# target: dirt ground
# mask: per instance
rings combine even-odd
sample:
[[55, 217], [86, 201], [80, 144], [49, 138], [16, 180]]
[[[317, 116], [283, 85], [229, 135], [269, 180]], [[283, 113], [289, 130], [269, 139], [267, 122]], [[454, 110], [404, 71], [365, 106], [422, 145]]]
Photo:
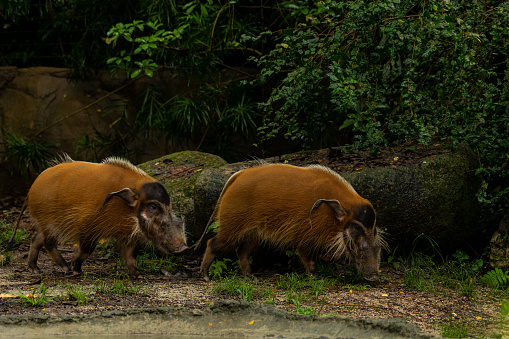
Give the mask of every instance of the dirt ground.
[[[29, 272], [26, 263], [30, 240], [26, 239], [24, 243], [12, 252], [11, 264], [0, 268], [0, 315], [31, 314], [91, 314], [99, 311], [166, 306], [186, 307], [204, 310], [217, 300], [241, 298], [215, 293], [213, 289], [215, 281], [208, 283], [202, 280], [199, 274], [199, 260], [195, 258], [181, 258], [175, 272], [160, 271], [144, 274], [144, 278], [125, 283], [138, 288], [137, 292], [123, 295], [96, 292], [97, 281], [113, 282], [126, 275], [126, 269], [113, 257], [98, 249], [83, 265], [84, 276], [67, 275], [59, 271], [46, 253], [41, 253], [39, 262], [43, 275], [34, 275]], [[440, 334], [441, 324], [449, 323], [465, 325], [472, 336], [483, 337], [499, 325], [500, 305], [500, 296], [495, 295], [492, 290], [479, 287], [474, 298], [468, 298], [446, 287], [438, 286], [434, 292], [422, 292], [404, 285], [402, 273], [386, 264], [381, 266], [381, 277], [380, 282], [347, 286], [337, 283], [325, 289], [322, 294], [301, 303], [301, 307], [310, 307], [317, 313], [326, 314], [330, 313], [358, 318], [401, 318], [417, 326], [426, 333]], [[366, 167], [379, 166], [398, 166], [446, 151], [445, 142], [437, 142], [427, 149], [410, 143], [388, 149], [374, 157], [367, 152], [349, 153], [332, 150], [292, 156], [285, 159], [290, 163], [300, 165], [315, 163], [326, 165], [338, 171], [361, 170]], [[274, 287], [274, 294], [270, 301], [278, 308], [292, 312], [296, 312], [296, 305], [286, 299], [286, 291], [277, 287], [278, 271], [268, 270], [257, 273], [258, 284]], [[42, 307], [28, 307], [19, 295], [32, 295], [42, 282], [48, 287], [50, 295], [56, 297]], [[65, 297], [65, 284], [80, 285], [90, 292], [86, 305]], [[1, 218], [12, 218], [21, 206], [22, 199], [4, 200], [0, 208]], [[72, 243], [60, 247], [65, 258], [70, 261], [76, 249]], [[23, 219], [22, 228], [30, 231], [29, 219]], [[268, 303], [268, 298], [258, 298], [253, 302]]]

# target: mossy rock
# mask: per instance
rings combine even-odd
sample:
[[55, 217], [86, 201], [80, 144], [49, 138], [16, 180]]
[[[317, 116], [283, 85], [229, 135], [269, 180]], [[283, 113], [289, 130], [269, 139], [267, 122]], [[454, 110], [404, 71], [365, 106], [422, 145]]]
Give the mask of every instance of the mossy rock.
[[191, 151], [184, 151], [164, 156], [137, 166], [153, 177], [159, 180], [168, 191], [171, 197], [173, 210], [177, 216], [184, 216], [186, 225], [186, 231], [192, 235], [196, 233], [195, 226], [194, 203], [194, 187], [197, 179], [201, 171], [208, 168], [219, 167], [227, 164], [227, 162], [218, 156], [206, 153]]

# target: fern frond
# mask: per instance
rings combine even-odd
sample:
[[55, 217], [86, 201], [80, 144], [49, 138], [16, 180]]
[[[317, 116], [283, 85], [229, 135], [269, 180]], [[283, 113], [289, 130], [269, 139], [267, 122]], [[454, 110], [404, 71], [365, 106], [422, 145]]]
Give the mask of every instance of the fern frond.
[[480, 278], [480, 281], [488, 286], [492, 287], [496, 289], [502, 286], [504, 286], [509, 285], [509, 273], [508, 271], [504, 272], [499, 268], [495, 268], [495, 269], [488, 271], [485, 275]]

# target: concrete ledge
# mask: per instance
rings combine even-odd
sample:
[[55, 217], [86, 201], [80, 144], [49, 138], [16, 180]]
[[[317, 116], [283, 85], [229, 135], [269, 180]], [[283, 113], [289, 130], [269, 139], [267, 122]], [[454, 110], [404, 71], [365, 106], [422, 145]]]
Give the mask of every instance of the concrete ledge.
[[422, 333], [416, 326], [399, 319], [357, 319], [339, 316], [300, 315], [283, 311], [269, 305], [261, 305], [253, 303], [233, 301], [221, 301], [215, 303], [208, 309], [172, 308], [168, 307], [114, 311], [107, 311], [89, 315], [66, 315], [58, 316], [42, 315], [4, 316], [0, 318], [1, 337], [40, 337], [53, 336], [92, 337], [97, 338], [114, 335], [130, 336], [149, 335], [153, 337], [161, 336], [243, 338], [399, 338], [439, 338], [438, 336]]

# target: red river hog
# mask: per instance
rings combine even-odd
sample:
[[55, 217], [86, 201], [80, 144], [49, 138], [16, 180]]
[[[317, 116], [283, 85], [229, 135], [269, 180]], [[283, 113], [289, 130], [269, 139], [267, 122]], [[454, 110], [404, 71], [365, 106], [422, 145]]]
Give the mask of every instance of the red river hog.
[[115, 238], [130, 275], [135, 277], [139, 275], [135, 256], [140, 243], [147, 240], [160, 250], [167, 254], [180, 253], [187, 249], [185, 232], [182, 220], [175, 216], [172, 210], [169, 194], [162, 185], [143, 171], [125, 160], [114, 157], [107, 158], [100, 164], [86, 162], [74, 161], [65, 156], [61, 162], [41, 173], [30, 188], [24, 208], [29, 207], [35, 230], [31, 243], [28, 259], [28, 266], [33, 273], [41, 273], [37, 263], [39, 251], [44, 247], [56, 264], [70, 273], [71, 268], [57, 249], [56, 245], [67, 240], [78, 243], [79, 251], [71, 264], [73, 273], [81, 274], [83, 261], [87, 259], [101, 238]]
[[[299, 256], [308, 274], [314, 274], [313, 255], [321, 253], [331, 259], [338, 259], [345, 254], [354, 260], [358, 269], [366, 280], [373, 281], [378, 280], [381, 248], [386, 246], [380, 231], [376, 226], [376, 213], [371, 203], [357, 194], [353, 187], [337, 173], [330, 169], [322, 166], [298, 167], [282, 164], [269, 164], [242, 170], [234, 174], [228, 181], [224, 187], [209, 224], [215, 218], [219, 224], [218, 233], [208, 241], [201, 268], [205, 280], [209, 281], [208, 270], [216, 255], [223, 253], [232, 246], [236, 245], [236, 252], [244, 275], [251, 277], [250, 256], [261, 242], [281, 249], [294, 248], [298, 250]], [[195, 247], [199, 247], [202, 237]]]

